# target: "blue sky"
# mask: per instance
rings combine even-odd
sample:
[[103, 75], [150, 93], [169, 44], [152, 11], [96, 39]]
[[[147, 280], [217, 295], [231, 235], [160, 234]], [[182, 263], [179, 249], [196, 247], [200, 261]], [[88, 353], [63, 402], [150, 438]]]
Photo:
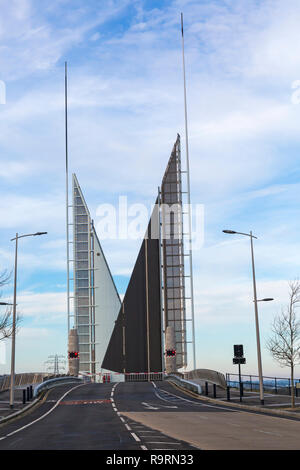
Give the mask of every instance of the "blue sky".
[[[177, 133], [184, 135], [184, 124], [181, 55], [180, 12], [184, 12], [188, 97], [192, 202], [205, 207], [204, 244], [194, 252], [194, 279], [198, 367], [211, 368], [225, 372], [234, 371], [232, 364], [233, 344], [243, 343], [247, 360], [244, 372], [256, 373], [255, 336], [249, 241], [243, 238], [224, 236], [222, 229], [229, 228], [244, 232], [251, 230], [258, 236], [255, 246], [258, 296], [275, 298], [275, 302], [259, 305], [264, 374], [287, 375], [272, 360], [265, 348], [273, 317], [288, 300], [287, 282], [300, 275], [299, 240], [300, 108], [293, 99], [293, 83], [300, 79], [299, 52], [299, 30], [300, 6], [296, 0], [288, 1], [145, 1], [39, 0], [0, 0], [0, 79], [6, 83], [7, 99], [5, 105], [0, 105], [0, 152], [2, 163], [0, 170], [0, 267], [13, 268], [14, 246], [9, 240], [18, 232], [48, 231], [48, 236], [20, 241], [18, 302], [23, 318], [17, 341], [17, 370], [22, 371], [41, 370], [48, 355], [66, 353], [66, 301], [64, 193], [64, 60], [69, 62], [69, 140], [70, 172], [76, 172], [93, 217], [99, 204], [106, 202], [116, 204], [119, 195], [127, 195], [130, 202], [150, 205], [153, 201]], [[103, 248], [121, 294], [125, 289], [141, 241], [103, 240]], [[12, 299], [12, 284], [2, 294], [5, 299]], [[8, 365], [0, 365], [0, 372], [8, 371], [10, 348], [7, 344]]]

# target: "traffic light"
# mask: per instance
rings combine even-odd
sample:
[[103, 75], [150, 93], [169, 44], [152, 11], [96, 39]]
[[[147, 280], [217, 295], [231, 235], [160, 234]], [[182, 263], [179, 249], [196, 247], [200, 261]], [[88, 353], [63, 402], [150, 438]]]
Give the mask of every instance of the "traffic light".
[[237, 358], [242, 358], [244, 356], [243, 345], [234, 345], [234, 357]]
[[68, 353], [70, 354], [68, 355], [69, 359], [74, 358], [79, 358], [79, 353], [77, 352], [72, 352], [74, 351]]
[[174, 349], [167, 349], [166, 352], [166, 356], [168, 357], [172, 357], [176, 356], [176, 350]]

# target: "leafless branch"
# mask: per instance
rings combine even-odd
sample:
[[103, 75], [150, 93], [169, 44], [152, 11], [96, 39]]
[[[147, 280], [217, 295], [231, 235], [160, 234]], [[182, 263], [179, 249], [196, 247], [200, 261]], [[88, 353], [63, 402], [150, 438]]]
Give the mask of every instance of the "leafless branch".
[[300, 284], [299, 279], [289, 282], [289, 302], [286, 307], [282, 309], [281, 313], [274, 318], [272, 326], [272, 335], [267, 342], [266, 345], [271, 354], [281, 367], [289, 367], [291, 371], [292, 393], [292, 407], [295, 403], [294, 398], [294, 369], [296, 365], [300, 363], [300, 322], [297, 317], [297, 310], [300, 305]]
[[[13, 320], [12, 311], [11, 307], [6, 307], [5, 313], [0, 315], [0, 341], [11, 336], [13, 332]], [[7, 271], [8, 270], [3, 270], [0, 274], [0, 289], [2, 288], [10, 282], [12, 273]], [[19, 325], [21, 321], [21, 318], [19, 314], [17, 314], [16, 317], [15, 327], [17, 331]]]

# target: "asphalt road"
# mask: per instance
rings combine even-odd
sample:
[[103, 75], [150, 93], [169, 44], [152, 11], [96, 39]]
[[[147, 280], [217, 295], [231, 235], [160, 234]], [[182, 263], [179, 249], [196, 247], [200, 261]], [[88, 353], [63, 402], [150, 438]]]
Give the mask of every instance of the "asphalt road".
[[157, 450], [226, 449], [300, 449], [300, 421], [246, 412], [222, 406], [208, 404], [192, 398], [165, 382], [149, 383], [128, 383], [107, 384], [66, 385], [52, 389], [41, 403], [26, 415], [0, 427], [0, 450], [8, 449], [21, 450], [58, 450], [62, 449], [77, 450]]

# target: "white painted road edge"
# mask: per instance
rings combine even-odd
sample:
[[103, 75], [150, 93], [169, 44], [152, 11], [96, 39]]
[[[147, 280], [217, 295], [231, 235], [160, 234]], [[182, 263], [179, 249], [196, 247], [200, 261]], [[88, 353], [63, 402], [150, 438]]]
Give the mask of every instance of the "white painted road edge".
[[85, 385], [86, 384], [81, 384], [72, 388], [63, 394], [61, 398], [58, 399], [58, 400], [55, 404], [50, 410], [40, 417], [29, 423], [4, 436], [0, 437], [0, 440], [6, 439], [6, 438], [11, 436], [29, 427], [35, 423], [43, 419], [51, 413], [68, 394], [72, 391], [77, 388]]
[[[120, 416], [120, 414], [117, 409], [115, 404], [114, 397], [113, 399], [115, 389], [119, 382], [112, 387], [111, 396], [111, 401], [113, 410], [116, 412], [119, 417], [121, 421], [129, 432], [136, 442], [141, 442], [140, 438], [135, 434], [127, 423], [126, 423], [124, 418]], [[148, 450], [146, 446], [144, 445], [140, 445], [141, 449], [144, 450]]]

